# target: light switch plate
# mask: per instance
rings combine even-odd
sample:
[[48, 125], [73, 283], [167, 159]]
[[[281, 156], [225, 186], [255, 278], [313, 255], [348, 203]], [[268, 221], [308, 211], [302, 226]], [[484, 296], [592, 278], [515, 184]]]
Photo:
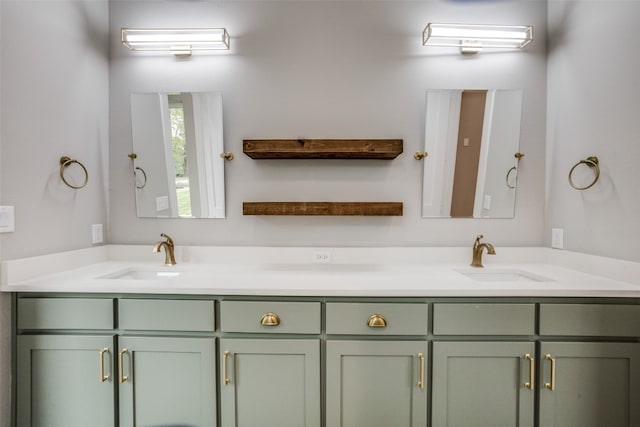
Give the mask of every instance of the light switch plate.
[[104, 239], [103, 232], [103, 224], [92, 224], [91, 228], [92, 232], [92, 244], [96, 244], [103, 243]]
[[0, 206], [0, 233], [6, 233], [15, 231], [15, 214], [14, 216], [15, 211], [14, 206]]
[[551, 247], [557, 249], [563, 249], [564, 244], [563, 239], [563, 229], [558, 228], [554, 228], [550, 231], [552, 231], [551, 242]]

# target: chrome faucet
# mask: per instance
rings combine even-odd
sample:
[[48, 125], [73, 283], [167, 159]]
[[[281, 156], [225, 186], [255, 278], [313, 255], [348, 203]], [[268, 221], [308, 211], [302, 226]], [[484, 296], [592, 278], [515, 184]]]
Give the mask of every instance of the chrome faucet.
[[161, 237], [166, 238], [166, 241], [157, 242], [153, 248], [153, 252], [160, 252], [161, 247], [164, 247], [165, 253], [165, 265], [171, 266], [176, 264], [174, 253], [174, 243], [171, 237], [165, 234], [166, 233], [161, 233]]
[[476, 267], [483, 267], [482, 260], [483, 249], [487, 248], [487, 254], [491, 255], [495, 255], [495, 250], [492, 244], [488, 243], [480, 243], [480, 239], [482, 239], [484, 235], [478, 235], [473, 246], [473, 254], [471, 266]]

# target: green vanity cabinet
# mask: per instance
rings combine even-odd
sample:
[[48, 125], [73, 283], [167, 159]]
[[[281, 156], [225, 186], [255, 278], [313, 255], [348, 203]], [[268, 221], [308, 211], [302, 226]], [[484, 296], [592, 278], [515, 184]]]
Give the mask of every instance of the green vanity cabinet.
[[[543, 337], [540, 346], [540, 374], [539, 395], [540, 426], [549, 427], [573, 426], [590, 427], [634, 427], [640, 424], [640, 306], [624, 304], [551, 304], [540, 304], [540, 333]], [[588, 342], [581, 341], [587, 336]], [[552, 342], [547, 337], [555, 337]]]
[[485, 427], [534, 427], [535, 379], [535, 342], [434, 342], [432, 361], [432, 427], [466, 427], [470, 426]]
[[192, 337], [183, 335], [198, 333], [210, 334], [215, 330], [215, 309], [213, 300], [177, 300], [124, 298], [118, 300], [118, 322], [120, 333], [118, 340], [118, 355], [119, 427], [150, 426], [216, 427], [216, 360], [215, 337]]
[[88, 426], [111, 427], [115, 425], [114, 414], [115, 392], [114, 379], [115, 359], [114, 316], [114, 300], [110, 298], [20, 298], [16, 305], [16, 328], [18, 332], [16, 339], [16, 425], [20, 427], [84, 427]]
[[326, 330], [328, 337], [326, 345], [326, 425], [334, 427], [417, 427], [427, 425], [428, 389], [428, 342], [426, 338], [428, 327], [428, 305], [421, 303], [359, 303], [331, 302], [326, 304]]
[[216, 426], [215, 353], [215, 338], [159, 337], [145, 337], [127, 336], [119, 338], [119, 371], [116, 379], [119, 387], [119, 425], [123, 427], [144, 426], [183, 426], [212, 427]]
[[320, 354], [321, 302], [273, 301], [220, 301], [220, 327], [225, 336], [220, 341], [219, 361], [220, 365], [218, 379], [220, 385], [221, 421], [223, 427], [321, 427], [321, 367]]
[[586, 427], [632, 427], [640, 425], [640, 343], [584, 342], [541, 342], [540, 415], [540, 426], [549, 427], [575, 426]]
[[15, 408], [12, 427], [318, 427], [640, 427], [640, 299], [582, 298], [289, 297], [124, 295], [18, 294], [15, 299]]
[[536, 306], [532, 303], [435, 303], [433, 322], [434, 339], [432, 361], [432, 427], [465, 427], [469, 426], [484, 427], [533, 427], [535, 406], [535, 379], [536, 345], [529, 337], [535, 333], [536, 317]]
[[220, 368], [219, 375], [221, 399], [221, 411], [222, 427], [321, 427], [320, 412], [321, 401], [320, 388], [320, 339], [268, 339], [222, 339], [220, 343]]
[[327, 342], [326, 393], [326, 412], [327, 426], [338, 427], [419, 427], [427, 425], [427, 367], [428, 343], [424, 341], [356, 341], [331, 340]]
[[17, 367], [17, 396], [16, 425], [20, 427], [111, 427], [115, 426], [114, 413], [114, 376], [114, 336], [58, 335], [22, 335], [17, 337], [16, 363]]

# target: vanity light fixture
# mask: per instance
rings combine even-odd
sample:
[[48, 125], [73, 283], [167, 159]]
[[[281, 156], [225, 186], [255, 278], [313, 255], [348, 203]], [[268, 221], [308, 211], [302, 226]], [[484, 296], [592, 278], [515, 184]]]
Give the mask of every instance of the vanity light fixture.
[[137, 28], [121, 28], [121, 41], [125, 46], [134, 51], [164, 51], [169, 52], [177, 56], [190, 56], [192, 51], [209, 50], [228, 50], [230, 45], [230, 36], [225, 28], [183, 28], [169, 29], [149, 28], [145, 29]]
[[429, 23], [423, 31], [423, 46], [459, 47], [462, 53], [469, 54], [473, 54], [477, 53], [484, 48], [491, 48], [514, 49], [522, 48], [531, 42], [533, 38], [533, 26], [525, 26], [488, 25], [470, 24], [451, 24]]

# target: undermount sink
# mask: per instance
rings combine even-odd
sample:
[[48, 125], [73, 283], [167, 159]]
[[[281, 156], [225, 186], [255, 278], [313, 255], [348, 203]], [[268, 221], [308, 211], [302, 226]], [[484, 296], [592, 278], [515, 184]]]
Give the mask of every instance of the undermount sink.
[[527, 272], [516, 270], [483, 270], [480, 269], [476, 270], [458, 270], [457, 272], [466, 276], [476, 281], [487, 282], [504, 282], [527, 281], [540, 282], [551, 281], [548, 278]]
[[132, 280], [164, 280], [176, 278], [183, 273], [180, 271], [161, 270], [141, 269], [128, 269], [123, 271], [105, 276], [103, 278], [111, 279]]

